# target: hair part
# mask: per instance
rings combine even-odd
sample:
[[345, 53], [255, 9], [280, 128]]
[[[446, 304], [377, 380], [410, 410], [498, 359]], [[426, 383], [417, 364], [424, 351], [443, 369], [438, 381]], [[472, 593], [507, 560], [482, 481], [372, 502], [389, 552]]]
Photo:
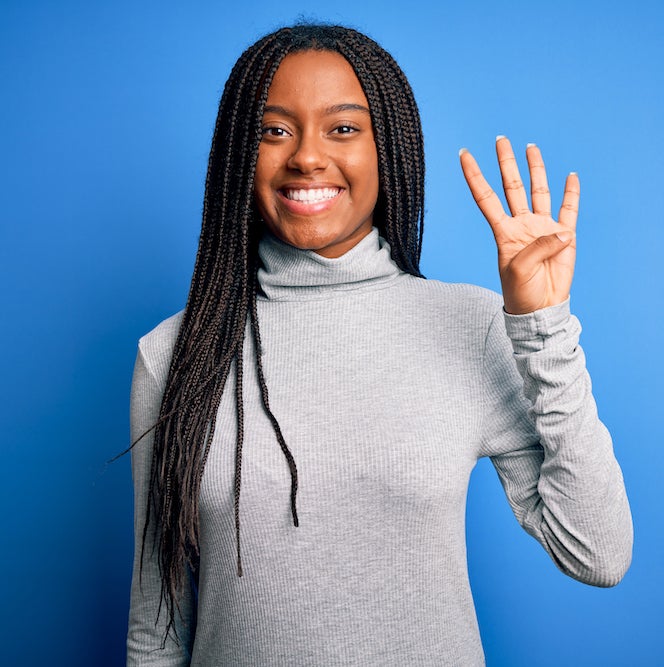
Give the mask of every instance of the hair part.
[[296, 464], [270, 406], [261, 358], [262, 353], [257, 304], [258, 243], [264, 227], [254, 204], [254, 180], [264, 109], [271, 81], [283, 58], [290, 53], [313, 50], [338, 52], [350, 63], [368, 100], [378, 157], [379, 191], [373, 222], [390, 245], [394, 261], [403, 271], [419, 276], [424, 209], [424, 148], [419, 114], [410, 85], [395, 60], [374, 41], [356, 30], [339, 26], [302, 24], [277, 30], [254, 43], [238, 59], [226, 83], [220, 103], [209, 157], [200, 239], [187, 303], [174, 349], [154, 436], [148, 507], [144, 526], [141, 564], [148, 544], [156, 551], [162, 584], [162, 599], [168, 618], [164, 641], [172, 629], [176, 640], [175, 619], [179, 596], [191, 573], [197, 574], [199, 553], [199, 492], [205, 464], [215, 430], [218, 408], [229, 374], [235, 374], [237, 429], [235, 464], [234, 501], [238, 576], [242, 576], [239, 509], [244, 421], [242, 394], [243, 349], [248, 318], [256, 350], [255, 360], [263, 404], [291, 473], [291, 508], [294, 524], [298, 525], [296, 501], [298, 481]]

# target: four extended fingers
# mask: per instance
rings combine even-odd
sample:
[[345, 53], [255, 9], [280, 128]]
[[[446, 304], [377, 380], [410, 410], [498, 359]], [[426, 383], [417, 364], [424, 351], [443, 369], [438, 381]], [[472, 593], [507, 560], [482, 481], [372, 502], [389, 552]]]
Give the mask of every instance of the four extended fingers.
[[[530, 212], [527, 197], [510, 142], [506, 137], [499, 135], [496, 139], [496, 149], [507, 203], [513, 216]], [[465, 148], [460, 150], [460, 159], [463, 172], [472, 194], [481, 211], [493, 227], [505, 214], [498, 195], [493, 191], [483, 175], [477, 163], [470, 153]], [[551, 217], [551, 201], [545, 167], [539, 148], [534, 144], [528, 144], [526, 151], [530, 174], [532, 207], [533, 213]], [[576, 226], [580, 191], [579, 180], [576, 172], [571, 172], [566, 179], [565, 190], [558, 221], [564, 226], [573, 231]]]
[[[528, 204], [528, 198], [522, 182], [510, 143], [505, 137], [499, 136], [496, 142], [496, 149], [507, 202], [513, 217], [509, 217], [503, 209], [498, 196], [490, 187], [473, 157], [464, 148], [460, 152], [461, 167], [474, 199], [489, 223], [496, 239], [505, 311], [516, 314], [525, 313], [559, 303], [568, 296], [573, 273], [575, 254], [574, 235], [577, 217], [580, 190], [578, 176], [573, 171], [566, 179], [565, 190], [557, 225], [550, 215], [550, 195], [542, 156], [536, 145], [528, 144], [526, 151], [530, 176], [532, 204], [532, 214]], [[557, 261], [548, 261], [555, 257]]]

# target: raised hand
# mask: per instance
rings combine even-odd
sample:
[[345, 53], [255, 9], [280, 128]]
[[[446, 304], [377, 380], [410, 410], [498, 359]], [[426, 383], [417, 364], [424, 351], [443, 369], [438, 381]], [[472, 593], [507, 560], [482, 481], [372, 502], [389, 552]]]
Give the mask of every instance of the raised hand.
[[523, 314], [560, 303], [568, 297], [572, 281], [576, 254], [576, 239], [575, 235], [580, 189], [578, 176], [573, 172], [567, 176], [562, 204], [556, 222], [551, 216], [551, 203], [545, 168], [539, 148], [533, 144], [528, 145], [526, 152], [530, 175], [532, 212], [529, 207], [527, 196], [509, 140], [499, 135], [496, 142], [496, 149], [505, 195], [512, 216], [505, 212], [498, 196], [490, 187], [473, 156], [465, 149], [460, 150], [461, 167], [474, 199], [491, 227], [497, 245], [499, 269], [505, 308], [508, 313]]

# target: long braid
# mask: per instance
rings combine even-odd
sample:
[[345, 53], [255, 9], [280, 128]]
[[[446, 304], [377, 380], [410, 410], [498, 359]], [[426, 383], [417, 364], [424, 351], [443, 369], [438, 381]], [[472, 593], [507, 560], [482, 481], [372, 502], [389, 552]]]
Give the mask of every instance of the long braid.
[[375, 216], [382, 233], [390, 244], [394, 261], [404, 270], [414, 275], [420, 275], [419, 268], [424, 211], [424, 146], [419, 115], [412, 91], [404, 74], [391, 56], [361, 35], [359, 39], [344, 39], [339, 45], [338, 51], [346, 58], [354, 69], [367, 98], [372, 115], [381, 176], [381, 191]]
[[257, 301], [258, 242], [263, 228], [254, 205], [253, 185], [261, 133], [262, 117], [270, 83], [283, 58], [289, 53], [314, 49], [339, 52], [352, 66], [367, 97], [373, 124], [380, 174], [379, 195], [373, 221], [391, 246], [393, 259], [401, 269], [418, 277], [424, 210], [424, 162], [422, 134], [418, 111], [407, 79], [391, 56], [372, 40], [356, 31], [338, 26], [299, 25], [267, 35], [245, 51], [235, 65], [224, 88], [215, 125], [206, 178], [201, 235], [189, 294], [173, 353], [158, 420], [155, 426], [149, 497], [143, 536], [143, 554], [149, 542], [157, 552], [162, 584], [162, 599], [168, 619], [164, 640], [174, 628], [179, 596], [190, 572], [198, 572], [199, 544], [199, 493], [206, 461], [214, 435], [218, 408], [230, 371], [235, 363], [235, 399], [237, 427], [233, 493], [238, 575], [243, 576], [240, 543], [240, 496], [245, 419], [243, 403], [243, 348], [248, 319], [256, 351], [255, 364], [263, 407], [291, 472], [291, 511], [295, 527], [298, 523], [296, 500], [298, 487], [297, 468], [270, 403], [264, 370]]
[[265, 379], [262, 361], [262, 345], [260, 336], [257, 311], [256, 298], [252, 298], [252, 332], [255, 343], [257, 364], [257, 372], [261, 393], [262, 403], [274, 429], [277, 440], [283, 452], [289, 466], [291, 474], [291, 510], [294, 526], [299, 527], [299, 521], [297, 513], [296, 500], [298, 485], [298, 477], [295, 461], [286, 443], [277, 419], [269, 406], [269, 401], [267, 385]]
[[234, 516], [236, 532], [236, 547], [237, 573], [240, 578], [243, 574], [241, 558], [240, 527], [240, 500], [241, 478], [242, 450], [244, 438], [244, 412], [242, 391], [243, 387], [243, 355], [241, 347], [236, 357], [237, 368], [236, 373], [236, 399], [237, 421], [236, 452], [234, 482]]

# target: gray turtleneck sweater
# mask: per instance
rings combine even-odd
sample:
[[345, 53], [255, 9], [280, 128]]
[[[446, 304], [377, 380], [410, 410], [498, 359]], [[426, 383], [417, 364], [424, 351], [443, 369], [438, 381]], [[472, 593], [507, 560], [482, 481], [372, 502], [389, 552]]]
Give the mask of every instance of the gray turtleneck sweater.
[[[611, 586], [621, 579], [630, 562], [632, 529], [621, 473], [613, 454], [610, 436], [598, 418], [578, 338], [580, 327], [566, 303], [527, 315], [505, 316], [499, 296], [478, 287], [419, 279], [401, 272], [391, 259], [388, 246], [375, 230], [341, 258], [332, 259], [292, 248], [269, 236], [261, 242], [259, 317], [270, 402], [299, 469], [298, 528], [293, 527], [289, 504], [290, 474], [259, 396], [251, 336], [246, 336], [244, 360], [245, 437], [240, 504], [244, 577], [236, 576], [233, 495], [235, 432], [234, 383], [232, 374], [224, 393], [200, 494], [200, 575], [198, 591], [186, 591], [181, 602], [180, 645], [169, 638], [161, 649], [165, 612], [156, 623], [161, 584], [156, 559], [147, 553], [140, 584], [138, 569], [153, 440], [147, 436], [133, 448], [136, 546], [128, 641], [128, 665], [292, 666], [483, 665], [484, 659], [467, 574], [464, 519], [468, 479], [478, 457], [491, 456], [516, 518], [566, 574], [592, 585]], [[140, 340], [132, 391], [132, 440], [155, 424], [181, 316], [176, 314]]]

